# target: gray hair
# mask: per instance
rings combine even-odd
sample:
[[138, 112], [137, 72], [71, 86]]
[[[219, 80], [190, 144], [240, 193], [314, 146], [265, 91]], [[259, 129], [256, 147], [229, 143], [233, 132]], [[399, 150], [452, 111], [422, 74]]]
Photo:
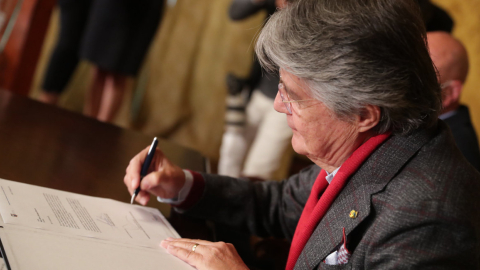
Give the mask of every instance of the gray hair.
[[436, 123], [441, 107], [441, 92], [437, 80], [435, 70], [425, 45], [425, 29], [418, 6], [411, 0], [299, 0], [291, 3], [284, 9], [271, 16], [257, 40], [256, 53], [261, 64], [268, 70], [277, 70], [281, 68], [303, 80], [309, 86], [312, 96], [326, 105], [339, 119], [346, 120], [363, 113], [366, 105], [374, 105], [380, 107], [382, 114], [381, 120], [375, 128], [376, 133], [384, 133], [388, 131], [398, 134], [406, 134], [418, 128], [432, 126]]

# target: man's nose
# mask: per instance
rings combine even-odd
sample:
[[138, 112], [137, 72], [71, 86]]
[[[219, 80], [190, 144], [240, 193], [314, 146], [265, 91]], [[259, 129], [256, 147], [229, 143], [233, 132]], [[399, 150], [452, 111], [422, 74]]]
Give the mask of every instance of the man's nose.
[[278, 112], [288, 114], [288, 112], [285, 105], [282, 101], [281, 97], [280, 96], [280, 92], [277, 92], [277, 94], [274, 101], [274, 109]]

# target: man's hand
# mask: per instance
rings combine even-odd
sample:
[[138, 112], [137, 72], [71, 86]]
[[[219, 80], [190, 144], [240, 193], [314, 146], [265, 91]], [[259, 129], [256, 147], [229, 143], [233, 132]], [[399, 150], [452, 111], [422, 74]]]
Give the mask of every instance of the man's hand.
[[167, 239], [161, 242], [161, 246], [163, 247], [171, 254], [186, 262], [200, 270], [246, 270], [248, 268], [240, 257], [232, 244], [221, 242], [212, 242], [201, 240], [167, 238]]
[[149, 193], [162, 198], [168, 199], [176, 197], [183, 186], [185, 182], [185, 175], [182, 169], [169, 161], [160, 150], [156, 149], [148, 173], [140, 183], [140, 174], [142, 165], [148, 153], [149, 147], [147, 147], [133, 158], [130, 162], [126, 170], [126, 174], [124, 178], [124, 182], [131, 195], [140, 184], [141, 190], [135, 200], [142, 205], [146, 205], [148, 202], [150, 197]]

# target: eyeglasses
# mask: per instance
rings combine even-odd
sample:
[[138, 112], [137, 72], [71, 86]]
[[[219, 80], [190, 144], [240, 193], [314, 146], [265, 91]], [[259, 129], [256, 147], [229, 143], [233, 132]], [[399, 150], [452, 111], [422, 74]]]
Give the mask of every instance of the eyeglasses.
[[442, 90], [452, 85], [453, 81], [451, 80], [448, 81], [444, 83], [440, 84], [440, 86]]
[[280, 81], [278, 85], [278, 90], [281, 98], [289, 114], [292, 114], [292, 103], [296, 103], [306, 101], [312, 101], [317, 99], [312, 99], [294, 100], [290, 100], [290, 99], [285, 89], [285, 87], [283, 83], [280, 78]]

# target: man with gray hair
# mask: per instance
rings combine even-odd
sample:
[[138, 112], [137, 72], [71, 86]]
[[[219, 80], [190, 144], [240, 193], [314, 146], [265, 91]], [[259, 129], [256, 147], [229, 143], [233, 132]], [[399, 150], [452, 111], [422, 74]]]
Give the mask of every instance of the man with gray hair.
[[[131, 194], [139, 186], [141, 190], [136, 201], [146, 205], [152, 193], [160, 201], [169, 203], [184, 214], [224, 223], [261, 236], [273, 236], [291, 239], [292, 243], [287, 262], [286, 270], [344, 269], [480, 269], [480, 174], [462, 158], [445, 123], [437, 119], [441, 110], [441, 90], [426, 45], [426, 32], [416, 0], [297, 0], [271, 16], [258, 38], [256, 52], [263, 66], [281, 73], [274, 109], [285, 115], [293, 134], [291, 143], [296, 152], [307, 156], [316, 164], [281, 182], [271, 181], [254, 182], [241, 179], [183, 170], [172, 163], [158, 149], [149, 172], [140, 183], [140, 171], [149, 149], [144, 150], [132, 159], [126, 171], [124, 181]], [[199, 269], [248, 269], [231, 244], [189, 239], [166, 239], [161, 244], [167, 251]]]
[[427, 32], [427, 38], [430, 55], [438, 71], [438, 79], [441, 84], [442, 90], [442, 102], [443, 106], [442, 113], [439, 118], [446, 122], [450, 128], [456, 143], [466, 160], [480, 172], [480, 153], [477, 136], [471, 121], [468, 107], [460, 104], [460, 98], [467, 75], [469, 67], [467, 51], [460, 41], [459, 41], [446, 32]]

